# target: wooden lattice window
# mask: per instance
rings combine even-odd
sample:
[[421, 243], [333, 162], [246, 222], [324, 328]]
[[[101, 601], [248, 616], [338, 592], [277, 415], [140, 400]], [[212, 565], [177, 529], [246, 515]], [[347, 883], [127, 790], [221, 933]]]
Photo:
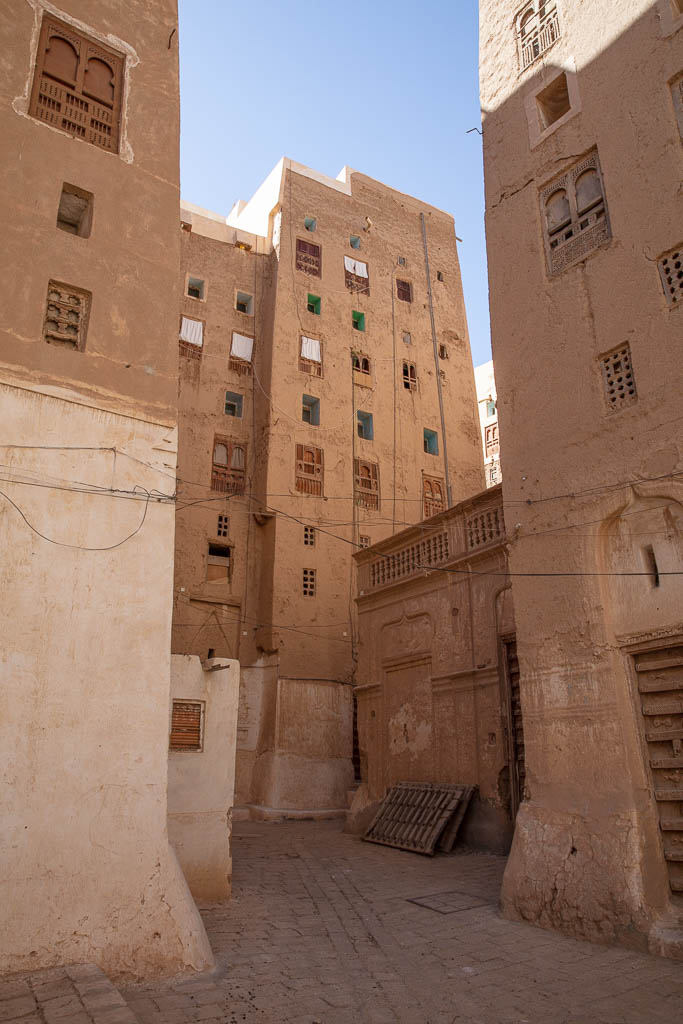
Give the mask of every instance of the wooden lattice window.
[[201, 751], [203, 738], [204, 701], [172, 700], [172, 710], [169, 749], [180, 751]]
[[404, 360], [402, 370], [402, 378], [404, 388], [410, 390], [417, 390], [417, 385], [416, 366], [412, 363]]
[[296, 269], [313, 276], [321, 277], [321, 246], [304, 240], [296, 238]]
[[423, 476], [423, 512], [424, 518], [428, 518], [445, 510], [445, 487], [443, 479], [426, 476]]
[[412, 302], [412, 286], [410, 282], [398, 279], [396, 281], [398, 299], [407, 302]]
[[355, 501], [358, 506], [372, 510], [378, 510], [380, 498], [379, 481], [379, 466], [375, 463], [356, 458], [354, 462], [354, 481]]
[[485, 427], [485, 449], [486, 457], [498, 453], [499, 449], [498, 424], [493, 424]]
[[658, 267], [668, 307], [673, 308], [683, 302], [683, 245], [658, 259]]
[[531, 0], [518, 13], [516, 20], [516, 27], [520, 67], [522, 71], [530, 66], [540, 55], [550, 48], [560, 35], [560, 26], [557, 8], [555, 0]]
[[87, 142], [111, 152], [119, 152], [119, 131], [125, 61], [123, 55], [80, 33], [51, 15], [45, 15], [41, 27], [33, 85], [29, 108], [30, 115]]
[[295, 484], [297, 491], [321, 497], [323, 493], [324, 469], [324, 460], [323, 449], [308, 445], [296, 444]]
[[369, 357], [362, 353], [352, 352], [352, 364], [354, 371], [367, 375], [370, 375], [371, 371], [371, 362]]
[[300, 341], [300, 348], [299, 367], [300, 371], [319, 377], [323, 377], [323, 365], [322, 360], [323, 356], [322, 347], [322, 343], [317, 339], [309, 338], [302, 335]]
[[637, 394], [631, 359], [630, 347], [627, 343], [600, 358], [604, 389], [608, 408], [615, 411], [623, 408], [637, 401]]
[[222, 493], [235, 494], [244, 494], [245, 480], [246, 447], [243, 443], [216, 436], [214, 443], [212, 462], [211, 489]]
[[361, 294], [370, 295], [370, 289], [368, 267], [365, 262], [346, 256], [344, 257], [345, 275], [345, 284], [348, 289], [354, 292]]
[[611, 237], [603, 183], [597, 153], [595, 151], [543, 189], [541, 193], [541, 200], [548, 268], [551, 275], [559, 273], [582, 260]]
[[90, 293], [60, 282], [50, 281], [48, 287], [46, 310], [43, 334], [45, 341], [51, 344], [60, 344], [81, 351], [85, 346], [91, 299]]

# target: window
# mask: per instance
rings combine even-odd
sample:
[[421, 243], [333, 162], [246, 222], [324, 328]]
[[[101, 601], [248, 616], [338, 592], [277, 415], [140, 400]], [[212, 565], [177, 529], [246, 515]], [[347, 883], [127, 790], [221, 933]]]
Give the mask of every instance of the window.
[[637, 401], [637, 395], [631, 360], [630, 347], [627, 343], [612, 352], [600, 357], [600, 361], [606, 400], [610, 410], [619, 410]]
[[238, 418], [242, 418], [243, 412], [243, 396], [240, 394], [226, 391], [225, 396], [225, 414], [231, 416]]
[[449, 358], [448, 350], [446, 344], [440, 343], [438, 347], [438, 353], [440, 359], [444, 360]]
[[217, 518], [217, 537], [227, 537], [229, 533], [229, 518], [227, 514], [219, 514]]
[[322, 377], [322, 343], [317, 339], [309, 338], [305, 336], [301, 336], [301, 343], [299, 365], [300, 371], [308, 373], [315, 376]]
[[370, 536], [366, 535], [360, 535], [359, 539], [360, 549], [368, 549], [371, 545], [371, 540]]
[[250, 337], [234, 332], [232, 334], [230, 355], [229, 362], [229, 369], [242, 375], [249, 376], [252, 374], [252, 367], [251, 363], [253, 352], [254, 339]]
[[444, 275], [442, 271], [437, 271], [437, 281], [442, 282], [445, 280]]
[[364, 332], [365, 330], [365, 314], [354, 310], [352, 313], [352, 325], [354, 329]]
[[402, 267], [406, 267], [407, 265], [407, 261], [405, 257], [403, 256], [398, 256], [397, 259], [397, 265]]
[[346, 256], [344, 257], [345, 277], [345, 283], [347, 288], [360, 294], [370, 295], [369, 278], [367, 264], [362, 261]]
[[683, 244], [675, 250], [660, 258], [657, 263], [668, 307], [673, 308], [683, 301]]
[[360, 249], [361, 245], [361, 237], [354, 235], [350, 235], [350, 246], [355, 250]]
[[487, 457], [498, 453], [499, 449], [498, 428], [498, 424], [493, 424], [485, 428], [485, 453]]
[[543, 53], [550, 48], [560, 35], [560, 28], [557, 8], [554, 0], [532, 0], [521, 9], [516, 18], [516, 27], [520, 70], [526, 69]]
[[60, 282], [50, 281], [48, 285], [46, 311], [43, 333], [44, 339], [47, 343], [60, 345], [80, 351], [84, 350], [91, 302], [91, 293]]
[[187, 295], [189, 297], [203, 301], [205, 297], [205, 282], [201, 279], [189, 276], [187, 280]]
[[445, 510], [446, 505], [444, 497], [445, 493], [445, 487], [443, 479], [427, 476], [423, 476], [423, 514], [424, 518], [428, 518]]
[[305, 546], [315, 546], [315, 528], [308, 526], [304, 526], [304, 532], [303, 541]]
[[490, 397], [486, 402], [486, 416], [489, 417], [496, 415], [496, 401]]
[[206, 580], [210, 582], [226, 582], [230, 579], [231, 571], [231, 549], [229, 546], [210, 542], [208, 545], [207, 566]]
[[359, 437], [363, 439], [370, 440], [374, 440], [373, 418], [372, 414], [359, 410], [357, 412], [357, 432]]
[[316, 447], [300, 444], [296, 444], [295, 480], [296, 490], [300, 492], [317, 496], [323, 496], [323, 474], [324, 466], [322, 449]]
[[307, 295], [307, 311], [315, 315], [320, 315], [321, 311], [321, 298], [309, 293]]
[[306, 230], [310, 232], [314, 232], [317, 227], [317, 222], [316, 218], [310, 216], [304, 217], [304, 225]]
[[410, 332], [403, 332], [403, 342], [407, 345], [411, 345], [412, 341], [412, 340]]
[[174, 700], [172, 702], [171, 725], [169, 745], [169, 750], [190, 751], [201, 751], [202, 747], [204, 716], [204, 702], [198, 701]]
[[541, 191], [541, 203], [545, 224], [545, 239], [549, 273], [553, 276], [582, 260], [611, 237], [597, 151], [587, 157]]
[[423, 428], [423, 436], [424, 452], [433, 455], [438, 455], [438, 433], [427, 428]]
[[396, 280], [397, 290], [397, 296], [400, 301], [412, 302], [412, 288], [411, 283], [403, 280], [398, 279]]
[[304, 394], [302, 398], [302, 420], [311, 425], [319, 426], [320, 421], [320, 399]]
[[408, 390], [417, 390], [417, 381], [415, 364], [405, 361], [404, 360], [402, 376], [404, 388]]
[[254, 302], [253, 295], [237, 290], [235, 298], [235, 307], [238, 312], [251, 316], [253, 316], [253, 304]]
[[550, 84], [536, 95], [536, 104], [540, 131], [543, 132], [567, 113], [571, 108], [566, 74], [562, 72]]
[[179, 338], [180, 344], [180, 352], [189, 358], [200, 359], [203, 347], [203, 331], [204, 325], [202, 321], [183, 316], [181, 317]]
[[354, 463], [354, 494], [356, 505], [371, 510], [378, 510], [380, 494], [379, 487], [379, 464], [355, 458]]
[[119, 129], [125, 57], [101, 43], [91, 39], [51, 15], [45, 15], [41, 27], [33, 85], [29, 108], [30, 115], [50, 125], [96, 146], [115, 153], [119, 151]]
[[296, 269], [312, 276], [321, 277], [321, 246], [300, 239], [296, 239]]
[[316, 590], [316, 570], [311, 568], [304, 568], [302, 571], [302, 592], [304, 597], [311, 597], [315, 596]]
[[70, 184], [64, 183], [62, 189], [57, 216], [57, 227], [66, 232], [85, 238], [90, 236], [91, 230], [94, 198], [93, 194]]
[[371, 375], [371, 363], [369, 358], [367, 355], [360, 353], [352, 352], [352, 364], [354, 371], [367, 375]]
[[244, 494], [246, 450], [244, 445], [225, 438], [216, 437], [214, 443], [212, 462], [211, 489], [222, 493], [235, 494]]

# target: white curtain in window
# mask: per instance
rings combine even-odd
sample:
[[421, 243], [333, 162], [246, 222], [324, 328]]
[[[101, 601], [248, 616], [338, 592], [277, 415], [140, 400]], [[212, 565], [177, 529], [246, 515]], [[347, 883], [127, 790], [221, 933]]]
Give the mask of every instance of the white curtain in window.
[[190, 343], [199, 347], [203, 346], [203, 323], [183, 316], [181, 319], [180, 340]]
[[345, 269], [356, 276], [368, 279], [367, 264], [361, 261], [353, 259], [345, 255], [344, 260]]
[[252, 358], [253, 344], [253, 339], [233, 332], [232, 336], [231, 355], [237, 358], [245, 360], [250, 362]]
[[321, 345], [319, 340], [313, 339], [302, 335], [301, 340], [301, 357], [311, 361], [321, 363]]

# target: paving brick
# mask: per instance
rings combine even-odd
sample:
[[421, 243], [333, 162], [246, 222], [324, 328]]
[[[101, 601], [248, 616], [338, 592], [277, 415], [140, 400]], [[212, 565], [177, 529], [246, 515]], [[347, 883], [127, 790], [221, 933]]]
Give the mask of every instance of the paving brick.
[[11, 997], [5, 1000], [0, 992], [0, 1021], [4, 1022], [13, 1018], [17, 1018], [30, 1013], [36, 1009], [36, 1003], [31, 995], [21, 995], [17, 997]]

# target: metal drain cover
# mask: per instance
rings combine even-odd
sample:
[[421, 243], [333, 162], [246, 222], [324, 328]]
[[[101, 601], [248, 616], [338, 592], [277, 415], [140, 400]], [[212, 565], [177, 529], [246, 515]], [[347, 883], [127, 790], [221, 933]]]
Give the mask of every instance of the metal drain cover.
[[490, 902], [469, 894], [452, 891], [442, 892], [409, 899], [407, 901], [445, 915], [473, 909], [482, 906], [491, 905]]

